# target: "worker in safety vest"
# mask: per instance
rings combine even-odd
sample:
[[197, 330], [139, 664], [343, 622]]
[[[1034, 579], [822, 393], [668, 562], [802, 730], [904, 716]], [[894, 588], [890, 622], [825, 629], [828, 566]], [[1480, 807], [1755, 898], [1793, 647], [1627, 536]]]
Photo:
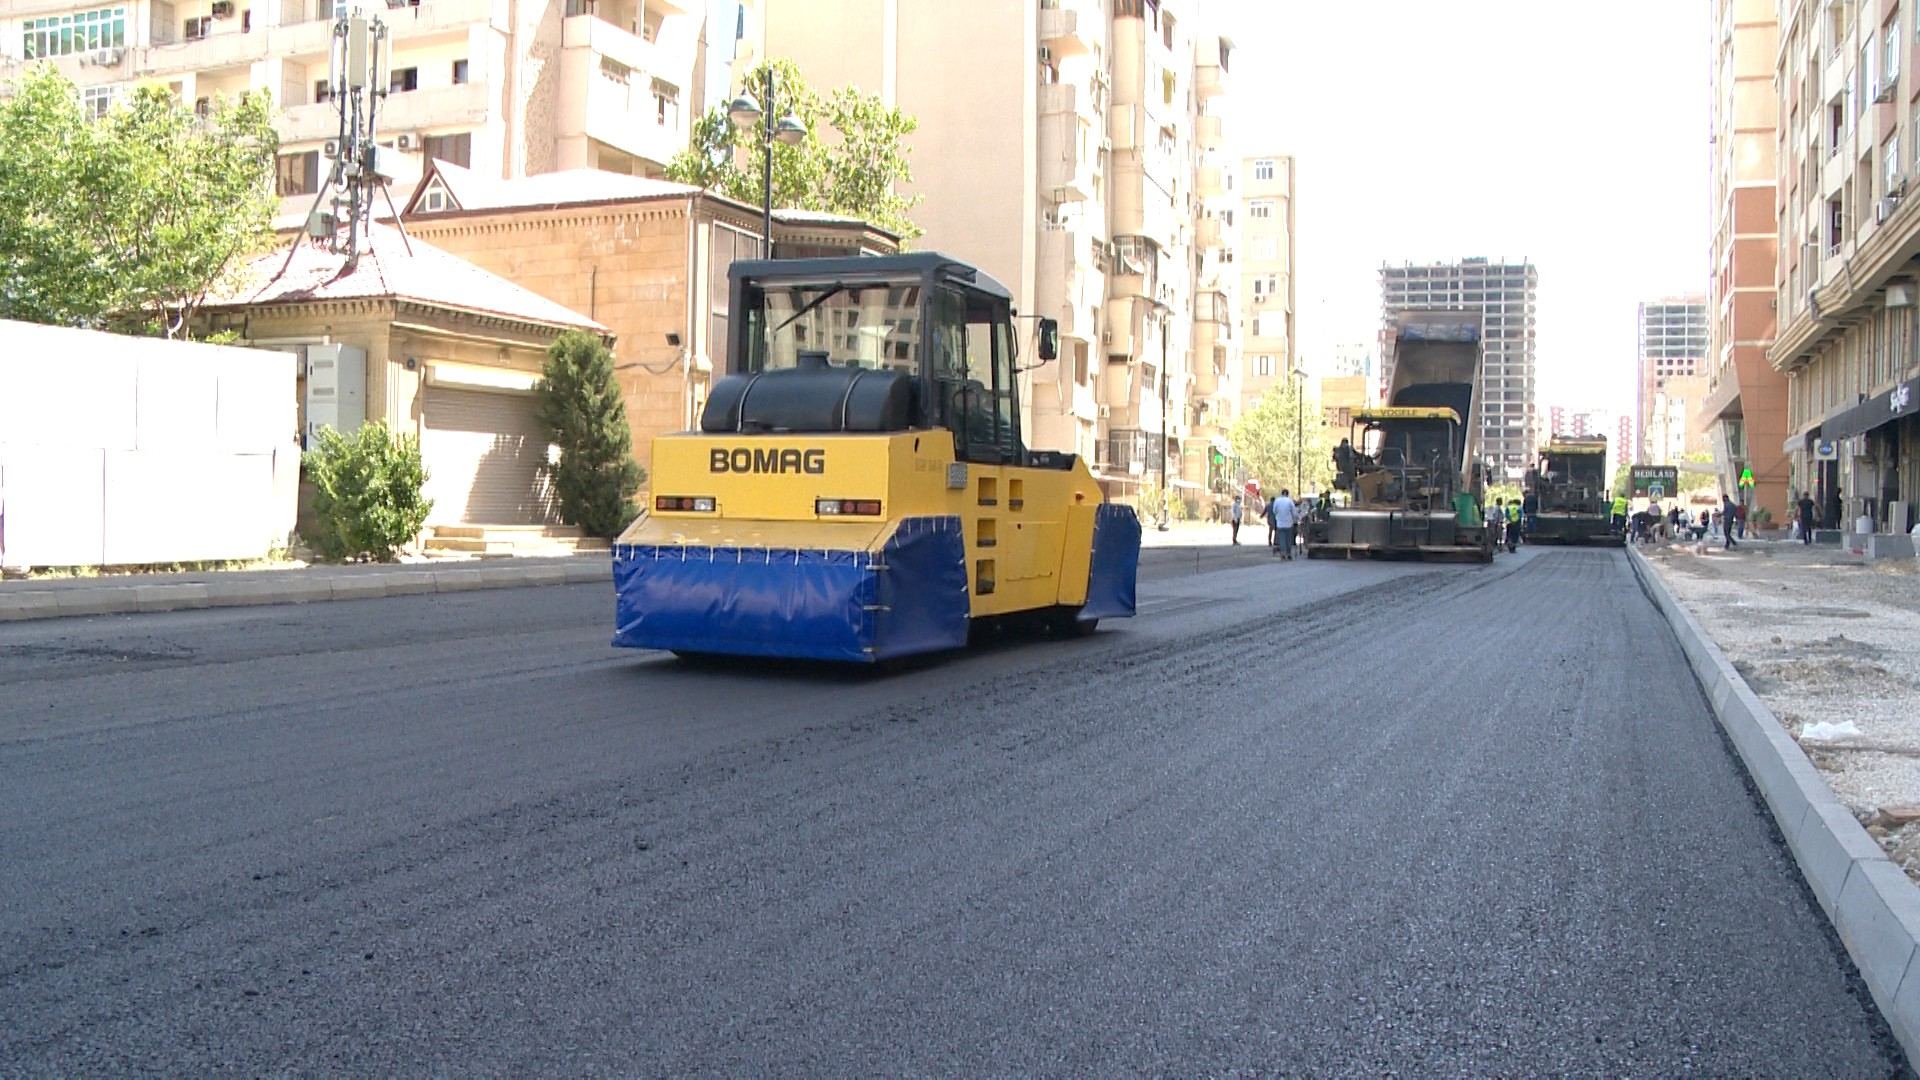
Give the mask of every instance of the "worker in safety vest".
[[1629, 503], [1625, 496], [1615, 495], [1612, 506], [1612, 525], [1615, 530], [1624, 532], [1626, 524]]

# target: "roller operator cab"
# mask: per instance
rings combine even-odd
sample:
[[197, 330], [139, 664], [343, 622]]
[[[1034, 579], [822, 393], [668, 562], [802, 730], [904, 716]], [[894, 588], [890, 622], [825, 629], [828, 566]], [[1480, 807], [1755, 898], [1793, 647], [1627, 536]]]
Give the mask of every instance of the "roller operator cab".
[[[1046, 622], [1064, 633], [1092, 632], [1099, 619], [1133, 615], [1140, 528], [1131, 508], [1106, 503], [1087, 466], [1073, 454], [1028, 450], [1021, 437], [1014, 314], [1008, 292], [985, 273], [935, 252], [892, 256], [735, 262], [731, 268], [726, 371], [713, 385], [696, 430], [654, 439], [649, 503], [614, 546], [616, 645], [696, 653], [867, 662], [964, 646], [980, 621], [1010, 616]], [[1042, 361], [1053, 358], [1056, 329], [1043, 319], [1036, 335]]]

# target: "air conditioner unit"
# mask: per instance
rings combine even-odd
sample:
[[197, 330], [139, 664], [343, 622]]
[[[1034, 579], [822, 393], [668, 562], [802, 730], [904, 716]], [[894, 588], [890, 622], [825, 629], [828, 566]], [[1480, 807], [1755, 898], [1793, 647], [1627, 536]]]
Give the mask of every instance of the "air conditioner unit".
[[1876, 103], [1884, 103], [1892, 100], [1895, 96], [1898, 84], [1897, 72], [1875, 81], [1872, 87], [1872, 101]]
[[397, 149], [403, 151], [411, 151], [417, 149], [420, 141], [418, 136], [412, 133], [402, 133], [397, 136], [395, 143]]
[[211, 6], [211, 13], [213, 18], [230, 18], [233, 13], [233, 3], [229, 0], [216, 0]]
[[1875, 219], [1877, 224], [1884, 224], [1898, 206], [1899, 199], [1892, 197], [1879, 199], [1876, 205]]
[[102, 66], [116, 66], [121, 62], [125, 50], [121, 48], [101, 48], [85, 54], [80, 57], [80, 63]]
[[323, 144], [322, 155], [323, 159], [337, 159], [339, 156], [339, 145], [337, 140], [328, 140]]

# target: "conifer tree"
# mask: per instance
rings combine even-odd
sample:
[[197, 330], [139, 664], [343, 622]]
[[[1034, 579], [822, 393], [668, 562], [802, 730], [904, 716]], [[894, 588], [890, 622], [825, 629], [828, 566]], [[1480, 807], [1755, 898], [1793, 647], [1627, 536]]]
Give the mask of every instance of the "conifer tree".
[[613, 538], [637, 515], [632, 498], [644, 482], [644, 472], [632, 458], [632, 438], [614, 371], [612, 352], [599, 337], [579, 331], [568, 331], [550, 347], [538, 388], [540, 418], [561, 454], [549, 471], [562, 519], [591, 536]]

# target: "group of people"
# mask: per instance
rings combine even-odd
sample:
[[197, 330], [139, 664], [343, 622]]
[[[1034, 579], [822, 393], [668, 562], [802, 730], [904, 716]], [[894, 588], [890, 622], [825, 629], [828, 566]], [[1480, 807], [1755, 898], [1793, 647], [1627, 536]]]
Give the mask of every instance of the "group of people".
[[1509, 502], [1503, 497], [1496, 497], [1493, 506], [1487, 508], [1485, 515], [1487, 526], [1492, 535], [1493, 546], [1497, 549], [1504, 546], [1509, 553], [1515, 552], [1526, 530], [1531, 526], [1533, 517], [1537, 510], [1537, 496], [1529, 492], [1522, 499]]
[[[1630, 538], [1635, 542], [1645, 544], [1665, 539], [1679, 539], [1704, 540], [1717, 530], [1724, 538], [1726, 550], [1737, 547], [1740, 540], [1744, 540], [1748, 515], [1746, 506], [1723, 493], [1720, 510], [1701, 509], [1696, 518], [1677, 504], [1663, 511], [1658, 500], [1651, 501], [1647, 508], [1632, 514]], [[1622, 521], [1625, 500], [1616, 500], [1615, 515], [1616, 525]]]
[[[1309, 494], [1296, 502], [1288, 489], [1282, 488], [1278, 494], [1254, 511], [1255, 516], [1266, 521], [1268, 528], [1268, 544], [1284, 559], [1292, 559], [1304, 540], [1301, 526], [1316, 516], [1324, 516], [1331, 508], [1331, 494], [1323, 493], [1316, 499]], [[1239, 530], [1248, 511], [1247, 498], [1237, 493], [1233, 498], [1229, 510], [1230, 542], [1237, 546]]]

